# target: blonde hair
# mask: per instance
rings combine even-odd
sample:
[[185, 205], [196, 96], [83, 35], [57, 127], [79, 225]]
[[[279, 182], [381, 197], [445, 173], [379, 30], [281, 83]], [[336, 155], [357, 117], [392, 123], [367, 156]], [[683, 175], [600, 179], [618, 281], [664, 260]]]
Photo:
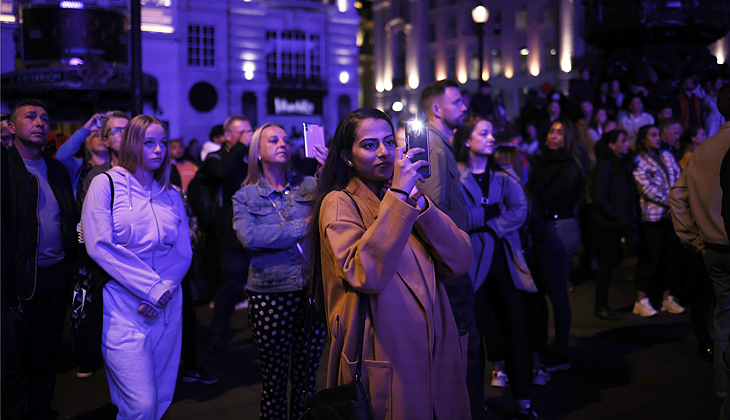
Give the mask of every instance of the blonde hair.
[[259, 154], [260, 142], [263, 131], [267, 128], [272, 127], [278, 127], [285, 131], [286, 131], [282, 125], [273, 123], [265, 123], [254, 132], [249, 149], [248, 162], [248, 173], [243, 183], [243, 186], [252, 185], [257, 185], [262, 169], [260, 162], [258, 158]]
[[[150, 125], [155, 124], [160, 125], [165, 131], [165, 135], [168, 136], [167, 128], [160, 120], [152, 116], [142, 115], [138, 115], [131, 120], [125, 127], [119, 153], [119, 165], [134, 174], [142, 164], [143, 154], [143, 147], [146, 130]], [[169, 183], [171, 167], [171, 161], [170, 154], [168, 149], [165, 154], [162, 165], [158, 169], [153, 172], [153, 177], [157, 181], [165, 188], [169, 188]]]
[[94, 131], [90, 133], [90, 134], [85, 140], [84, 144], [85, 152], [85, 162], [90, 162], [93, 156], [91, 155], [93, 155], [91, 151], [93, 139], [97, 137], [102, 139], [102, 133], [99, 131]]

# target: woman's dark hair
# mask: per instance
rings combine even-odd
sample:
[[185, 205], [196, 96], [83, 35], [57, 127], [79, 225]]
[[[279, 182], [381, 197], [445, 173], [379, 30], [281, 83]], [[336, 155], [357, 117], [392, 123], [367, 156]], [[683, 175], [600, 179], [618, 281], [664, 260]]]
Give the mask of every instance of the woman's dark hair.
[[383, 120], [387, 122], [394, 134], [394, 127], [389, 117], [382, 111], [372, 108], [361, 108], [347, 114], [340, 122], [337, 127], [333, 138], [328, 147], [328, 154], [318, 180], [317, 193], [313, 203], [310, 223], [311, 253], [311, 258], [313, 270], [313, 275], [311, 287], [315, 287], [315, 296], [318, 311], [322, 314], [324, 306], [322, 300], [323, 296], [321, 262], [321, 241], [319, 229], [320, 213], [323, 200], [330, 192], [343, 190], [355, 175], [353, 170], [342, 157], [342, 152], [351, 153], [360, 123], [368, 119]]
[[648, 134], [651, 128], [657, 128], [655, 125], [649, 124], [640, 127], [637, 133], [635, 145], [637, 153], [640, 154], [645, 154], [650, 153], [644, 141]]
[[[468, 162], [469, 156], [469, 146], [466, 145], [471, 135], [476, 128], [479, 122], [485, 121], [483, 118], [477, 115], [471, 115], [465, 119], [463, 125], [456, 129], [454, 133], [453, 143], [455, 158], [457, 162]], [[503, 170], [492, 154], [488, 157], [486, 171], [496, 171]]]
[[576, 124], [570, 119], [564, 117], [560, 117], [551, 123], [551, 126], [557, 123], [561, 123], [563, 127], [564, 146], [568, 154], [573, 157], [581, 172], [585, 176], [588, 165], [587, 154], [585, 147], [580, 140], [580, 135]]
[[[598, 130], [599, 125], [597, 119], [596, 121], [596, 117], [599, 111], [602, 110], [606, 113], [606, 111], [605, 107], [598, 107], [594, 109], [593, 114], [589, 122], [589, 128], [591, 128], [595, 130]], [[606, 121], [608, 121], [608, 117], [607, 115]]]
[[600, 140], [594, 144], [594, 153], [599, 159], [605, 157], [607, 153], [613, 154], [613, 152], [608, 146], [617, 142], [619, 138], [622, 133], [626, 138], [627, 134], [624, 130], [619, 129], [615, 129], [607, 133], [604, 133]]
[[680, 141], [683, 146], [687, 145], [692, 146], [693, 145], [692, 138], [696, 136], [701, 128], [703, 127], [691, 126], [683, 132], [680, 138]]

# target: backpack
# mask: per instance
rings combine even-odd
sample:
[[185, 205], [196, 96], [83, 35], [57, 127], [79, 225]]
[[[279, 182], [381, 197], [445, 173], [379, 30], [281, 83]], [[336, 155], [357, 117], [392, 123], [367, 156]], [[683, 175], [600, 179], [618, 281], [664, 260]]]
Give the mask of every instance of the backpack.
[[214, 214], [215, 192], [215, 185], [207, 180], [204, 174], [205, 170], [198, 170], [188, 185], [187, 196], [189, 204], [194, 214], [197, 218], [199, 228], [203, 231], [210, 231], [212, 227]]

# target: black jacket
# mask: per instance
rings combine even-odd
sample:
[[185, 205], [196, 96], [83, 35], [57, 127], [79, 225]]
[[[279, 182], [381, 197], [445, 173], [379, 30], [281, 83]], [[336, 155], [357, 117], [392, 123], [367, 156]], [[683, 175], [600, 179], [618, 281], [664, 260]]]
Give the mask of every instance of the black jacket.
[[[3, 296], [3, 304], [11, 303], [7, 299], [12, 298], [14, 307], [21, 300], [33, 299], [36, 289], [37, 252], [40, 233], [40, 222], [38, 214], [38, 203], [40, 195], [40, 186], [38, 178], [28, 171], [17, 149], [0, 147], [2, 160], [2, 230], [3, 266], [2, 274], [3, 290], [10, 292], [10, 296]], [[70, 178], [67, 170], [62, 163], [44, 154], [43, 158], [47, 165], [48, 182], [60, 207], [62, 239], [66, 257], [74, 258], [78, 243], [76, 228], [79, 221], [79, 214], [75, 202]]]
[[248, 171], [248, 166], [243, 160], [248, 153], [248, 147], [239, 142], [227, 152], [224, 147], [218, 151], [208, 154], [204, 163], [203, 169], [206, 181], [214, 184], [215, 188], [213, 227], [218, 245], [224, 248], [242, 250], [244, 249], [237, 237], [232, 227], [233, 215], [232, 196], [240, 189]]
[[593, 174], [593, 180], [590, 193], [594, 206], [590, 221], [605, 227], [632, 230], [636, 229], [638, 218], [640, 213], [638, 195], [632, 173], [633, 165], [633, 156], [629, 155], [620, 158], [616, 156], [612, 150], [606, 148], [603, 155], [599, 160]]
[[552, 218], [556, 214], [563, 218], [575, 213], [576, 204], [582, 196], [585, 183], [585, 177], [573, 157], [563, 149], [553, 151], [545, 147], [531, 174], [526, 187], [535, 197], [541, 213], [543, 217]]

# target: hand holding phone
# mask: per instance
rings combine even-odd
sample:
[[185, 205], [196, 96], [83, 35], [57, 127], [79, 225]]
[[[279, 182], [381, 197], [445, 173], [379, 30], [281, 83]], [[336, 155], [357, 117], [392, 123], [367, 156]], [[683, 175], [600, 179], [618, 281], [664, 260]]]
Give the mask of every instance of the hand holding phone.
[[[410, 162], [425, 161], [429, 163], [429, 165], [421, 166], [418, 171], [424, 179], [431, 177], [428, 129], [423, 122], [416, 120], [411, 120], [406, 123], [406, 137], [407, 151], [414, 151], [409, 153]], [[416, 153], [414, 152], [416, 148], [422, 150]]]
[[325, 144], [324, 131], [323, 127], [315, 124], [303, 123], [304, 129], [305, 156], [308, 158], [316, 158], [321, 155], [322, 149], [326, 149]]

